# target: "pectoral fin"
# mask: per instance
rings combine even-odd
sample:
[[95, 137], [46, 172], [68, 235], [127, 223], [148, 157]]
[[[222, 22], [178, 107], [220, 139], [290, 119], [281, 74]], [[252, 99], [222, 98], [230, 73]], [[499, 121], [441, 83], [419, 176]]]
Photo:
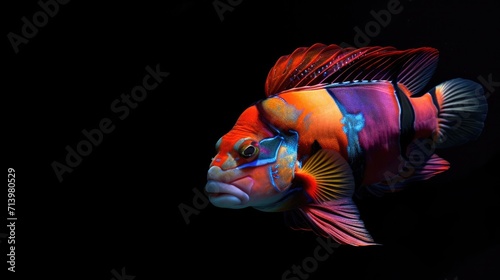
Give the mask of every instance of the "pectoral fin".
[[313, 203], [306, 204], [298, 208], [285, 212], [285, 219], [287, 223], [291, 228], [301, 230], [312, 230], [320, 235], [333, 238], [337, 243], [358, 246], [377, 245], [366, 229], [356, 206], [352, 200], [355, 186], [354, 180], [350, 166], [340, 154], [332, 150], [320, 150], [312, 156], [296, 174], [296, 178], [298, 182], [303, 188], [306, 193], [313, 199]]
[[333, 150], [329, 150], [321, 149], [309, 158], [305, 163], [303, 167], [296, 172], [295, 184], [300, 184], [307, 194], [316, 202], [321, 203], [346, 197], [352, 197], [355, 186], [351, 168], [344, 158], [337, 152]]

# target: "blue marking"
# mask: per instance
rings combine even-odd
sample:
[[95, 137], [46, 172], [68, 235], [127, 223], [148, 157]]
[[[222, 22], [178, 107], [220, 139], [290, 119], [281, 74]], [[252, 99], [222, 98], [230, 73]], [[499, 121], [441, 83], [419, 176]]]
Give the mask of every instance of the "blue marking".
[[358, 133], [361, 131], [365, 124], [365, 120], [362, 114], [358, 113], [359, 114], [347, 114], [341, 119], [341, 123], [344, 124], [343, 130], [347, 137], [348, 143], [347, 151], [349, 158], [354, 158], [357, 154], [361, 153], [361, 146], [360, 148]]
[[362, 113], [352, 114], [348, 113], [343, 104], [341, 104], [332, 91], [329, 91], [330, 95], [336, 103], [343, 116], [340, 122], [344, 125], [343, 130], [347, 137], [348, 144], [347, 149], [349, 159], [355, 159], [356, 155], [362, 153], [361, 147], [359, 142], [359, 138], [358, 133], [363, 129], [365, 125], [365, 121], [364, 117]]
[[239, 169], [243, 169], [243, 168], [259, 166], [271, 163], [276, 161], [279, 149], [283, 141], [283, 137], [278, 135], [272, 138], [268, 138], [264, 139], [259, 142], [260, 151], [257, 159], [251, 162], [239, 166]]
[[278, 192], [281, 192], [281, 189], [280, 191], [278, 187], [277, 187], [275, 182], [273, 178], [273, 173], [277, 172], [277, 170], [275, 171], [273, 171], [273, 167], [271, 166], [269, 166], [269, 173], [268, 171], [269, 177], [269, 181], [274, 189]]
[[272, 171], [272, 178], [277, 179], [279, 179], [280, 178], [278, 170], [279, 168], [279, 164], [277, 164], [275, 165], [275, 169], [276, 170]]

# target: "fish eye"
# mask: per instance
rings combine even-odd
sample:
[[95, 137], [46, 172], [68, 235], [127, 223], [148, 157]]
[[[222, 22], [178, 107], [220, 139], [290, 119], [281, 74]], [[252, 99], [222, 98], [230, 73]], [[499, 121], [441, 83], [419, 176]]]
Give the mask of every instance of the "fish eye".
[[254, 141], [250, 142], [252, 143], [242, 143], [244, 144], [240, 146], [239, 153], [242, 157], [247, 158], [253, 157], [259, 153], [259, 150], [258, 143]]

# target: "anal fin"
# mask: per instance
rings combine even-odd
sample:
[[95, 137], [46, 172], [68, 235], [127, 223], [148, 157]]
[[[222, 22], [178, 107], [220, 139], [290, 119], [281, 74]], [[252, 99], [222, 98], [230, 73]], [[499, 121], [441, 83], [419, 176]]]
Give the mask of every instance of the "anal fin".
[[[386, 181], [365, 187], [367, 191], [376, 196], [382, 196], [386, 193], [390, 193], [399, 191], [405, 188], [410, 183], [429, 179], [432, 177], [449, 169], [450, 165], [449, 162], [435, 154], [432, 154], [428, 160], [423, 163], [418, 164], [410, 160], [404, 161], [405, 171], [406, 172], [398, 174], [393, 174], [390, 176], [386, 176]], [[362, 196], [360, 192], [357, 194]]]

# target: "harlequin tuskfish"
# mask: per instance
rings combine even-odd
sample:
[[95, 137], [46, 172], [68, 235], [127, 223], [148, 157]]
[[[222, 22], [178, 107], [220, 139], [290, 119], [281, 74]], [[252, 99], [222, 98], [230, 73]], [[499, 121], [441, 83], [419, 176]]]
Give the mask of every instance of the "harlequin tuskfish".
[[318, 44], [308, 47], [298, 48], [290, 54], [280, 57], [270, 70], [265, 83], [265, 97], [244, 110], [230, 131], [221, 137], [216, 144], [217, 153], [209, 166], [205, 191], [213, 206], [236, 209], [250, 207], [263, 211], [284, 212], [287, 225], [294, 229], [309, 230], [342, 244], [361, 246], [378, 244], [366, 229], [353, 197], [362, 192], [377, 195], [402, 190], [404, 186], [417, 180], [425, 180], [448, 169], [449, 162], [435, 154], [437, 150], [462, 144], [478, 138], [483, 129], [488, 107], [483, 88], [475, 81], [459, 78], [451, 79], [425, 91], [426, 85], [435, 72], [439, 53], [435, 48], [427, 47], [401, 50], [391, 47], [342, 48], [337, 45]]

